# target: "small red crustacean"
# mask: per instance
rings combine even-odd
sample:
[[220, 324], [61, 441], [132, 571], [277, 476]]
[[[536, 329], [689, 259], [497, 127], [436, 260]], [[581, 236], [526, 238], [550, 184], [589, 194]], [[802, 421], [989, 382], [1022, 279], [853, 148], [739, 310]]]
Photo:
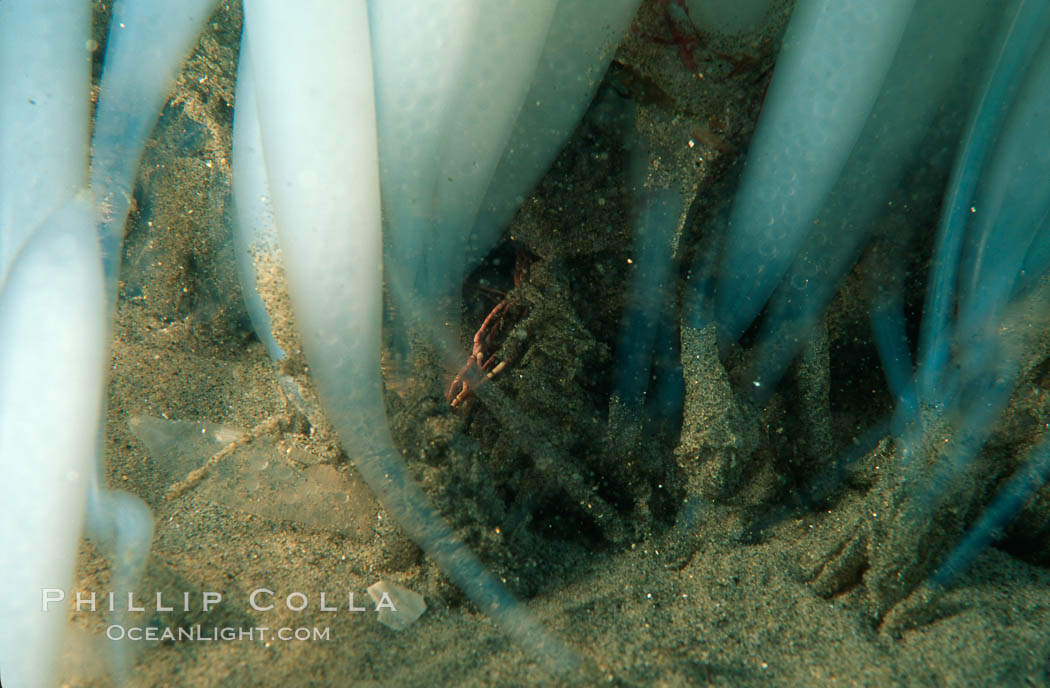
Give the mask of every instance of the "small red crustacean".
[[[518, 321], [528, 313], [528, 307], [513, 304], [505, 294], [488, 314], [473, 337], [472, 350], [465, 364], [451, 382], [445, 396], [452, 408], [458, 408], [471, 396], [474, 390], [500, 373], [508, 366], [510, 360], [505, 360], [495, 363], [499, 343]], [[532, 258], [528, 252], [520, 248], [517, 252], [513, 277], [514, 287], [518, 287], [527, 275]]]

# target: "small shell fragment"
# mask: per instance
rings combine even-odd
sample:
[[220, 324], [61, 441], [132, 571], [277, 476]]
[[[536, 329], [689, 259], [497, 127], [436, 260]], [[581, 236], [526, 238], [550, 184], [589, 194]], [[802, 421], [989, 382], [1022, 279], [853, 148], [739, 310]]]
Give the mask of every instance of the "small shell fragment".
[[367, 588], [367, 592], [376, 605], [379, 622], [395, 631], [403, 630], [416, 621], [426, 611], [426, 605], [423, 596], [400, 585], [380, 580]]

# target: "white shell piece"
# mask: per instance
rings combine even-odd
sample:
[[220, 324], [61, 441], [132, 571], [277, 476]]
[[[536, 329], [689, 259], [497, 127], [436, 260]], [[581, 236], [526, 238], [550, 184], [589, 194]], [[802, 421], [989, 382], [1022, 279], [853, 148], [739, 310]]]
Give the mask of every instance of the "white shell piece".
[[395, 631], [403, 630], [416, 621], [426, 611], [426, 604], [422, 595], [397, 584], [380, 580], [367, 589], [368, 594], [377, 606], [379, 622]]

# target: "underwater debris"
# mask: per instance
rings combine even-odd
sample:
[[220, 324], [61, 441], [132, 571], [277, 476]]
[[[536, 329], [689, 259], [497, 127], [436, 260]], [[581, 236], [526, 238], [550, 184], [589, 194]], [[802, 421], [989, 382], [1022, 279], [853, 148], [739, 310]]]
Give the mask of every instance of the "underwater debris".
[[723, 499], [740, 490], [759, 442], [756, 418], [746, 415], [746, 410], [737, 400], [725, 370], [718, 358], [715, 327], [709, 326], [700, 330], [682, 327], [682, 350], [683, 372], [687, 378], [683, 430], [675, 454], [688, 486], [688, 492], [713, 500]]
[[423, 596], [398, 584], [381, 580], [366, 588], [367, 592], [377, 606], [379, 622], [394, 631], [400, 631], [405, 629], [417, 620], [426, 611], [426, 604]]
[[[359, 478], [342, 468], [321, 462], [319, 458], [297, 447], [280, 448], [275, 437], [259, 433], [249, 433], [239, 428], [196, 421], [161, 419], [143, 415], [130, 418], [128, 424], [132, 432], [146, 447], [161, 477], [174, 481], [173, 492], [177, 495], [192, 489], [199, 497], [269, 519], [298, 523], [311, 528], [361, 538], [371, 533], [378, 506], [368, 489]], [[188, 475], [198, 475], [197, 480], [179, 478]]]

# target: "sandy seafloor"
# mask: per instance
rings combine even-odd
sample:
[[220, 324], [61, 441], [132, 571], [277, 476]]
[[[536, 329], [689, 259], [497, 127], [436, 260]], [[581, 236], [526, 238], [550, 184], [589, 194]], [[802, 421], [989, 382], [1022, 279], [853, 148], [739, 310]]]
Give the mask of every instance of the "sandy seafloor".
[[[757, 413], [759, 456], [733, 494], [704, 503], [690, 533], [673, 526], [689, 481], [674, 461], [679, 429], [657, 431], [646, 423], [640, 450], [619, 450], [625, 458], [650, 457], [642, 479], [615, 465], [612, 489], [600, 474], [608, 448], [578, 443], [616, 435], [605, 427], [618, 321], [632, 249], [626, 155], [613, 125], [592, 112], [508, 232], [535, 257], [519, 297], [529, 306], [507, 374], [493, 382], [530, 421], [524, 425], [487, 410], [485, 395], [453, 413], [404, 364], [388, 366], [388, 408], [413, 472], [448, 519], [540, 620], [584, 658], [581, 670], [559, 680], [568, 685], [1047, 685], [1050, 681], [1050, 571], [996, 547], [985, 552], [954, 588], [924, 607], [916, 622], [889, 628], [874, 621], [872, 592], [863, 568], [829, 584], [814, 573], [877, 514], [863, 479], [842, 486], [822, 509], [792, 511], [754, 545], [738, 537], [751, 518], [773, 511], [799, 475], [770, 457], [781, 451], [803, 456], [793, 435], [805, 370], [771, 404], [780, 410]], [[148, 570], [135, 589], [176, 601], [176, 612], [150, 610], [125, 620], [140, 627], [327, 628], [328, 640], [137, 641], [132, 675], [117, 681], [131, 686], [552, 685], [548, 663], [517, 648], [406, 540], [321, 430], [312, 434], [301, 419], [229, 456], [198, 488], [172, 500], [165, 493], [222, 446], [198, 438], [203, 427], [252, 428], [289, 412], [273, 365], [247, 323], [229, 245], [231, 104], [240, 9], [224, 3], [197, 48], [146, 152], [128, 227], [106, 416], [106, 469], [110, 485], [140, 495], [154, 511], [155, 529]], [[640, 128], [652, 145], [695, 149], [666, 164], [687, 164], [693, 211], [681, 240], [692, 247], [726, 187], [719, 181], [752, 132], [784, 13], [774, 14], [760, 33], [738, 42], [707, 35], [686, 63], [657, 2], [648, 3], [616, 56], [616, 78], [638, 103]], [[827, 316], [832, 387], [822, 449], [837, 454], [889, 409], [854, 276], [850, 277]], [[346, 594], [367, 600], [365, 589], [380, 579], [423, 593], [429, 609], [405, 631], [389, 631], [372, 612], [346, 612]], [[589, 525], [534, 457], [548, 451], [592, 483], [625, 521], [620, 531]], [[74, 612], [76, 635], [67, 665], [68, 686], [108, 685], [98, 663], [109, 651], [100, 636], [112, 616]], [[1022, 454], [1049, 417], [1042, 401], [1021, 404], [1029, 421], [1004, 424], [996, 445]], [[111, 590], [112, 570], [94, 547], [85, 543], [74, 580], [77, 591]], [[309, 595], [306, 611], [252, 611], [247, 595], [258, 588]], [[467, 285], [464, 330], [472, 333], [489, 305]], [[1022, 393], [1038, 398], [1048, 388], [1044, 365], [1024, 380]], [[199, 606], [203, 591], [220, 592], [224, 601], [206, 614]], [[537, 506], [538, 516], [500, 516], [521, 504]], [[261, 481], [243, 475], [261, 464], [269, 470]], [[340, 611], [319, 610], [322, 590]], [[108, 2], [95, 4], [99, 23], [108, 15]], [[153, 429], [154, 447], [143, 441], [145, 426]]]

